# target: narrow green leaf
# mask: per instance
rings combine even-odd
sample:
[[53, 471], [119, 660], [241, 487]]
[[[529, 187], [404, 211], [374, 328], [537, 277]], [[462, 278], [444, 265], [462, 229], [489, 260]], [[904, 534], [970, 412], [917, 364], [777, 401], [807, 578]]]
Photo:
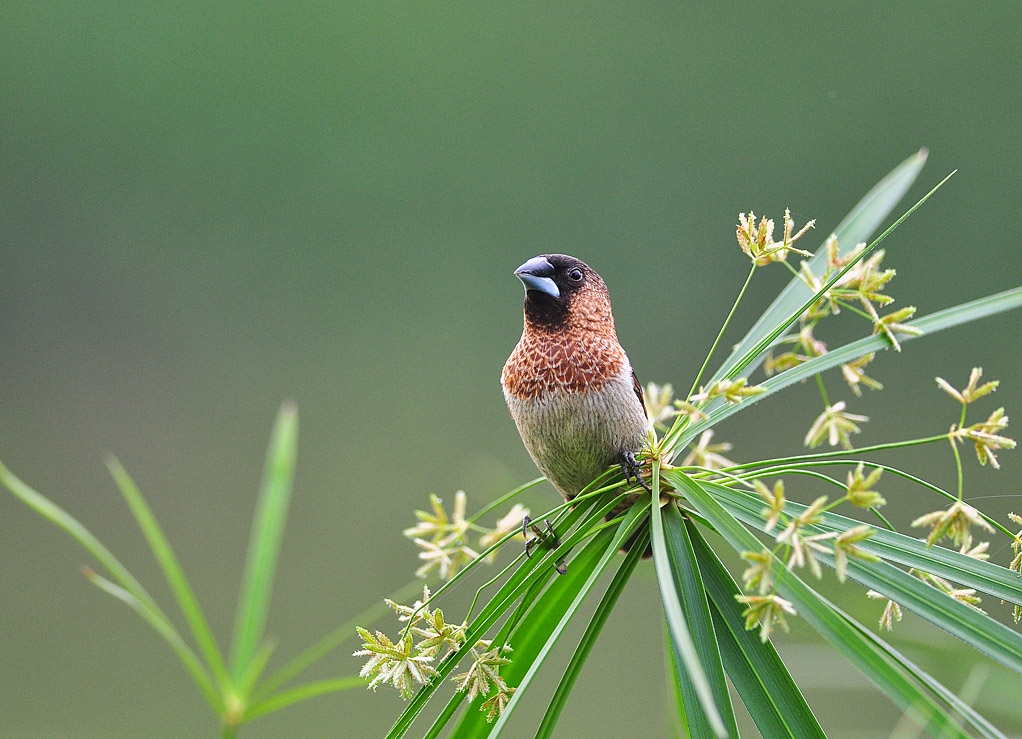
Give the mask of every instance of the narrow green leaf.
[[[758, 386], [764, 391], [760, 394], [746, 398], [741, 403], [721, 405], [709, 412], [709, 418], [692, 425], [682, 433], [678, 449], [684, 448], [687, 443], [724, 419], [789, 386], [844, 363], [848, 363], [868, 354], [889, 348], [889, 341], [881, 334], [860, 339], [773, 376]], [[1022, 286], [942, 310], [907, 324], [923, 331], [923, 337], [948, 328], [1022, 307]], [[903, 343], [920, 337], [909, 334], [899, 335], [899, 340]]]
[[[922, 683], [940, 697], [946, 704], [963, 717], [984, 736], [1004, 737], [999, 731], [952, 692], [873, 633], [850, 617], [836, 609], [845, 619], [848, 624], [877, 649], [883, 652], [887, 658], [898, 664], [903, 671]], [[726, 508], [731, 503], [725, 494], [745, 491], [735, 491], [710, 483], [699, 483], [712, 494], [714, 499], [721, 501]], [[795, 506], [801, 511], [805, 506], [789, 502], [789, 506]], [[824, 517], [832, 517], [836, 515], [827, 513]], [[954, 553], [960, 558], [973, 560]], [[759, 526], [764, 523], [760, 519]]]
[[195, 639], [201, 653], [218, 684], [221, 692], [226, 692], [229, 682], [224, 661], [203, 611], [175, 554], [150, 507], [125, 469], [117, 459], [111, 456], [106, 461], [109, 471], [126, 502], [161, 568]]
[[134, 609], [162, 636], [168, 641], [214, 710], [222, 714], [223, 703], [201, 663], [188, 647], [169, 619], [145, 589], [113, 554], [79, 521], [15, 476], [7, 467], [0, 463], [0, 481], [17, 497], [39, 514], [60, 528], [81, 544], [113, 577], [119, 585], [112, 582], [90, 570], [89, 579], [102, 589], [126, 603]]
[[489, 734], [490, 739], [498, 736], [509, 719], [549, 653], [578, 608], [593, 587], [600, 576], [628, 538], [636, 529], [645, 513], [645, 508], [640, 501], [629, 509], [620, 525], [614, 531], [610, 542], [605, 548], [599, 561], [559, 620], [537, 655], [531, 662], [526, 673], [518, 683], [516, 689], [504, 711], [495, 722]]
[[[714, 703], [720, 712], [729, 736], [737, 736], [738, 732], [718, 645], [718, 636], [715, 632], [705, 590], [685, 520], [677, 506], [668, 504], [663, 510], [665, 541], [676, 589], [680, 597], [686, 621], [694, 642], [698, 647], [698, 655], [712, 692]], [[697, 700], [697, 695], [686, 696], [687, 704]]]
[[0, 480], [13, 494], [37, 513], [70, 535], [104, 567], [108, 570], [116, 581], [126, 590], [156, 613], [169, 625], [169, 620], [145, 589], [116, 557], [79, 521], [47, 498], [30, 487], [11, 472], [7, 467], [0, 463]]
[[666, 672], [665, 679], [667, 683], [674, 712], [671, 717], [676, 732], [679, 737], [691, 737], [692, 735], [689, 725], [685, 702], [679, 677], [682, 673], [681, 663], [665, 615], [664, 624], [665, 660]]
[[258, 717], [314, 697], [359, 687], [365, 687], [366, 680], [358, 676], [347, 677], [317, 681], [283, 691], [252, 705], [245, 712], [242, 720], [246, 722]]
[[[561, 613], [576, 593], [596, 563], [603, 549], [590, 544], [572, 559], [567, 576], [547, 577], [534, 580], [492, 640], [494, 644], [507, 643], [512, 637], [515, 650], [511, 664], [503, 668], [503, 677], [510, 686], [515, 686], [555, 625], [552, 615]], [[459, 739], [486, 735], [490, 729], [481, 711], [467, 711], [454, 732]], [[425, 739], [436, 739], [454, 715], [466, 696], [464, 692], [456, 692], [447, 705], [425, 734]], [[568, 517], [555, 524], [557, 530], [568, 528], [597, 502], [590, 500], [568, 509]], [[615, 497], [596, 513], [590, 514], [587, 522], [580, 525], [580, 531], [596, 521], [620, 502], [619, 495]], [[550, 574], [549, 565], [544, 565], [535, 571]], [[542, 598], [538, 597], [551, 578], [552, 582]], [[545, 478], [527, 484], [530, 486]], [[512, 492], [516, 494], [527, 486]], [[525, 571], [520, 569], [516, 577]]]
[[[722, 376], [735, 377], [746, 375], [763, 357], [765, 352], [776, 343], [784, 333], [818, 299], [827, 293], [845, 274], [866, 257], [891, 233], [922, 205], [954, 175], [953, 171], [921, 198], [864, 249], [828, 277], [825, 283], [803, 303], [786, 315], [781, 317], [766, 333], [740, 356], [733, 360]], [[661, 448], [671, 460], [694, 436], [695, 431], [688, 423], [687, 419], [679, 417], [661, 440]], [[714, 419], [728, 415], [740, 407], [745, 407], [746, 403], [732, 405], [720, 397], [710, 401], [703, 411], [710, 417], [696, 426], [701, 430], [713, 425]], [[749, 400], [750, 403], [765, 396], [761, 394]], [[887, 339], [884, 335], [883, 340], [886, 347]]]
[[[528, 584], [513, 610], [493, 638], [492, 644], [510, 643], [514, 648], [511, 663], [503, 668], [503, 677], [510, 686], [517, 686], [555, 628], [560, 615], [567, 609], [597, 565], [612, 532], [605, 529], [590, 540], [572, 559], [567, 574], [554, 576], [553, 563], [559, 561], [560, 550], [556, 551], [545, 564], [538, 565], [529, 577]], [[577, 507], [561, 524], [566, 527], [579, 518], [584, 520], [568, 539], [576, 539], [620, 502], [616, 497], [599, 508], [591, 502], [584, 517]], [[481, 710], [467, 710], [452, 735], [464, 739], [486, 736], [490, 730], [490, 724]], [[437, 736], [455, 711], [454, 704], [462, 701], [464, 694], [458, 692], [427, 732], [427, 736]], [[444, 664], [456, 664], [460, 659], [460, 654], [445, 659]], [[437, 684], [438, 675], [420, 694]], [[525, 571], [523, 566], [512, 578], [518, 577]], [[535, 560], [529, 560], [525, 564], [532, 567]], [[479, 618], [472, 622], [472, 628], [476, 628]], [[466, 640], [465, 651], [472, 641]], [[487, 614], [485, 608], [479, 619]], [[499, 600], [500, 592], [493, 600]], [[519, 597], [516, 593], [510, 600]]]
[[[517, 689], [533, 663], [540, 658], [541, 651], [555, 629], [561, 617], [575, 599], [598, 564], [611, 537], [611, 531], [606, 531], [592, 539], [572, 560], [566, 574], [550, 577], [548, 586], [545, 579], [537, 581], [523, 597], [496, 636], [494, 643], [506, 642], [514, 648], [510, 655], [512, 662], [501, 669], [501, 675], [509, 685]], [[476, 706], [466, 711], [453, 734], [461, 739], [487, 736], [492, 728], [484, 713]]]
[[[848, 577], [880, 593], [927, 620], [1016, 672], [1022, 675], [1022, 636], [986, 615], [946, 595], [903, 570], [884, 562], [869, 562], [853, 558], [848, 561]], [[820, 560], [833, 568], [833, 556], [821, 552]]]
[[268, 640], [261, 645], [254, 655], [245, 674], [235, 688], [236, 693], [244, 703], [251, 704], [259, 701], [251, 699], [254, 686], [265, 669], [276, 646], [276, 641]]
[[569, 695], [596, 641], [648, 544], [649, 538], [648, 530], [643, 530], [627, 554], [604, 595], [566, 669], [548, 706], [536, 735], [537, 739], [551, 736]]
[[[469, 652], [472, 647], [513, 603], [531, 588], [537, 581], [549, 579], [553, 573], [553, 564], [568, 554], [586, 535], [586, 524], [582, 524], [567, 536], [562, 536], [560, 546], [541, 557], [536, 556], [525, 560], [470, 623], [466, 632], [466, 643], [453, 654], [445, 657], [437, 667], [437, 672], [433, 679], [416, 693], [396, 721], [387, 735], [388, 739], [397, 739], [405, 735], [413, 722], [437, 689]], [[589, 525], [606, 515], [615, 506], [617, 497], [600, 507], [592, 500], [580, 503], [571, 510], [561, 525], [570, 526], [585, 515]], [[596, 536], [607, 535], [606, 530]]]
[[[1013, 670], [1022, 674], [1022, 636], [1000, 623], [937, 590], [904, 571], [885, 562], [870, 562], [850, 557], [848, 564], [848, 576], [869, 588], [879, 592]], [[932, 550], [924, 550], [921, 554], [920, 568], [927, 572], [946, 569], [944, 563], [952, 559], [947, 549], [939, 556]], [[842, 531], [862, 523], [830, 513], [825, 519], [830, 525], [826, 527], [814, 526], [806, 527], [814, 533], [837, 530]], [[750, 525], [766, 528], [761, 516], [741, 507], [740, 514], [750, 519]], [[728, 493], [720, 493], [718, 500], [724, 508], [728, 508], [727, 500], [734, 491], [724, 488]], [[833, 568], [833, 556], [820, 552], [820, 560]], [[861, 545], [864, 550], [877, 552], [868, 540]], [[794, 503], [789, 506], [793, 513], [805, 507]], [[707, 486], [703, 489], [717, 491], [718, 486]], [[972, 559], [959, 554], [962, 559]]]
[[267, 457], [263, 481], [251, 532], [246, 564], [236, 618], [232, 645], [231, 672], [235, 683], [240, 682], [248, 669], [251, 660], [263, 638], [278, 555], [289, 505], [296, 459], [298, 420], [297, 408], [289, 401], [281, 407], [274, 425]]
[[[794, 602], [801, 617], [814, 628], [892, 700], [919, 721], [925, 729], [934, 733], [941, 731], [950, 736], [967, 736], [928, 693], [924, 692], [915, 681], [923, 678], [915, 673], [909, 673], [885, 650], [878, 647], [879, 638], [868, 639], [863, 636], [861, 627], [852, 628], [850, 618], [813, 590], [794, 574], [783, 570], [783, 566], [778, 563], [779, 591]], [[754, 535], [750, 532], [695, 481], [679, 470], [671, 470], [664, 475], [737, 551], [758, 550], [761, 546]]]
[[867, 628], [838, 609], [835, 609], [846, 621], [849, 626], [854, 629], [866, 640], [872, 643], [873, 647], [883, 653], [900, 667], [903, 671], [912, 676], [932, 691], [952, 709], [962, 717], [983, 736], [993, 739], [1007, 739], [1005, 735], [954, 693], [924, 671]]
[[159, 634], [169, 643], [215, 713], [219, 716], [223, 716], [224, 706], [222, 698], [202, 663], [177, 632], [167, 621], [128, 591], [89, 569], [83, 568], [84, 575], [92, 584], [126, 604], [131, 608]]
[[[990, 562], [977, 559], [940, 546], [928, 548], [924, 541], [878, 527], [871, 538], [857, 545], [863, 550], [888, 561], [916, 568], [1013, 603], [1022, 603], [1022, 578], [1018, 573]], [[765, 530], [765, 522], [760, 512], [763, 506], [760, 498], [752, 492], [710, 483], [701, 483], [730, 512], [741, 521], [761, 531]], [[820, 523], [811, 527], [817, 533], [833, 531], [843, 532], [863, 522], [831, 512], [825, 512]], [[807, 507], [789, 500], [785, 509], [790, 515], [797, 516]]]
[[[674, 645], [683, 667], [678, 673], [683, 694], [686, 700], [686, 712], [690, 727], [695, 735], [706, 735], [707, 731], [720, 738], [728, 735], [714, 696], [692, 637], [671, 568], [670, 553], [667, 546], [662, 512], [657, 499], [651, 510], [651, 539], [654, 562], [664, 608]], [[658, 460], [653, 460], [653, 490], [660, 491], [660, 465]], [[695, 696], [698, 700], [691, 700], [690, 696]], [[695, 710], [696, 704], [701, 710]]]
[[423, 737], [423, 739], [436, 739], [456, 713], [468, 694], [463, 691], [456, 691], [434, 723]]
[[[900, 201], [917, 177], [927, 158], [927, 150], [920, 150], [901, 163], [870, 190], [841, 222], [833, 232], [837, 237], [841, 254], [846, 253], [858, 243], [867, 240]], [[711, 383], [724, 377], [752, 347], [767, 336], [799, 306], [803, 304], [812, 294], [808, 287], [794, 276], [738, 344], [720, 368], [711, 379]], [[809, 262], [814, 271], [821, 272], [818, 268], [826, 259], [825, 242]], [[756, 367], [758, 360], [746, 368], [746, 375]]]
[[745, 629], [741, 606], [734, 598], [742, 592], [693, 523], [687, 523], [701, 575], [712, 607], [711, 612], [726, 671], [763, 736], [769, 739], [776, 737], [826, 737], [823, 731], [790, 674], [771, 643], [761, 641], [754, 633]]
[[[538, 595], [545, 589], [547, 582], [544, 578], [535, 581], [516, 604], [511, 614], [500, 627], [490, 644], [508, 644], [510, 636], [517, 626], [522, 623], [523, 615], [537, 605], [541, 607]], [[457, 727], [452, 731], [451, 735], [466, 739], [473, 737], [485, 737], [489, 730], [489, 723], [481, 709], [475, 710], [469, 708], [463, 715]], [[430, 739], [439, 736], [459, 707], [467, 697], [467, 693], [463, 691], [456, 691], [445, 708], [433, 723], [423, 738]], [[520, 667], [519, 663], [529, 658], [520, 656], [517, 651], [512, 654], [512, 663], [502, 668], [505, 681], [512, 686], [524, 671], [524, 667]], [[597, 560], [589, 554], [591, 547], [585, 547], [573, 563], [581, 558], [581, 569], [586, 571]], [[573, 566], [571, 570], [572, 582], [581, 583], [578, 577], [579, 568]], [[513, 644], [529, 643], [528, 636], [521, 640], [516, 636]], [[555, 586], [562, 585], [557, 578], [551, 578]], [[537, 646], [533, 651], [538, 651]]]

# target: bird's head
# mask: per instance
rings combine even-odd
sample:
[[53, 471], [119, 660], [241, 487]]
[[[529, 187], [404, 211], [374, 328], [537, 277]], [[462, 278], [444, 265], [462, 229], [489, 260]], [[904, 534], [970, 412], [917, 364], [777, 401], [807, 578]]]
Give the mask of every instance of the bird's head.
[[613, 321], [608, 290], [601, 277], [585, 263], [576, 258], [561, 254], [549, 254], [535, 257], [522, 264], [514, 273], [523, 283], [526, 290], [525, 307], [526, 322], [530, 327], [541, 330], [557, 330], [567, 328], [613, 331]]

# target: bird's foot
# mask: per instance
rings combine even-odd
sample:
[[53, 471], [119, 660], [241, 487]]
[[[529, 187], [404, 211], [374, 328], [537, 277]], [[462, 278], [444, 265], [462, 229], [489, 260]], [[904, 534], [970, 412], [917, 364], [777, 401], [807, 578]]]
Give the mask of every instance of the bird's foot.
[[[551, 541], [551, 546], [555, 549], [560, 546], [560, 541], [548, 520], [544, 519], [543, 523], [546, 527], [546, 532], [535, 524], [529, 516], [523, 517], [522, 531], [526, 539], [525, 548], [526, 557], [531, 557], [532, 548], [549, 537]], [[555, 570], [562, 575], [566, 574], [567, 569], [563, 559], [554, 564]], [[528, 538], [530, 529], [534, 535], [532, 538]]]
[[648, 492], [652, 493], [651, 487], [641, 475], [641, 466], [638, 462], [633, 452], [627, 450], [622, 452], [620, 465], [625, 477], [626, 484], [630, 482], [632, 478], [642, 487]]

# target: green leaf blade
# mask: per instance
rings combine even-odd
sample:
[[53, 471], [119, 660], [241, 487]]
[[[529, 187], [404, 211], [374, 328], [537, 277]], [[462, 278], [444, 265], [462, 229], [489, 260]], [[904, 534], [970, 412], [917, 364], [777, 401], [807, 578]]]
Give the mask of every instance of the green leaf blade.
[[[848, 576], [869, 588], [875, 590], [1016, 672], [1022, 674], [1022, 636], [995, 620], [944, 594], [910, 574], [884, 561], [873, 562], [851, 557], [848, 562]], [[909, 538], [889, 532], [885, 535], [878, 531], [874, 536], [882, 537], [880, 542], [899, 542], [903, 551], [913, 551], [916, 562], [924, 572], [955, 574], [964, 568], [954, 566], [957, 559], [968, 560], [972, 558], [945, 550], [940, 551], [928, 550], [922, 545], [910, 548], [906, 542]], [[823, 516], [825, 526], [815, 525], [806, 527], [814, 533], [848, 530], [860, 522], [831, 513]], [[766, 528], [762, 517], [752, 512], [750, 499], [740, 513], [756, 528]], [[975, 560], [969, 570], [985, 572], [996, 571], [996, 566]], [[728, 496], [736, 492], [723, 488], [727, 493], [718, 490], [721, 486], [709, 488], [719, 492], [718, 502], [726, 509]], [[861, 545], [864, 550], [879, 554], [881, 548], [868, 540]], [[821, 552], [820, 560], [833, 568], [833, 556]], [[806, 507], [790, 502], [790, 511], [796, 514]], [[1017, 584], [1018, 576], [1012, 573], [1016, 578], [1015, 588], [1011, 588], [1012, 601], [1018, 597]]]
[[214, 676], [222, 692], [226, 692], [229, 682], [225, 662], [204, 614], [184, 571], [149, 505], [125, 469], [116, 458], [109, 457], [106, 462], [109, 471], [133, 515], [160, 567], [173, 593], [195, 639], [203, 658]]
[[168, 619], [146, 590], [118, 559], [81, 522], [16, 476], [4, 465], [0, 462], [0, 481], [16, 497], [41, 516], [55, 525], [74, 539], [101, 564], [126, 591], [161, 615], [163, 619], [169, 623]]
[[210, 706], [219, 717], [224, 714], [224, 704], [221, 696], [202, 663], [192, 651], [171, 624], [125, 589], [86, 568], [84, 574], [89, 581], [100, 589], [129, 606], [161, 636], [169, 643], [201, 692]]
[[[498, 641], [506, 638], [513, 650], [510, 654], [512, 662], [501, 669], [501, 675], [511, 687], [519, 688], [532, 663], [539, 658], [544, 645], [554, 632], [563, 613], [568, 609], [598, 565], [612, 535], [611, 531], [604, 531], [592, 539], [572, 558], [566, 574], [553, 577], [547, 586], [544, 578], [534, 586], [537, 595], [530, 599], [528, 592], [520, 602], [515, 612], [498, 634]], [[467, 710], [452, 735], [469, 739], [488, 736], [492, 726], [476, 703]]]
[[689, 522], [688, 527], [697, 561], [711, 605], [711, 612], [726, 671], [760, 731], [764, 737], [826, 737], [812, 711], [771, 643], [761, 641], [754, 633], [745, 629], [741, 605], [734, 599], [741, 591], [724, 566], [694, 525]]
[[[893, 657], [894, 650], [876, 636], [866, 637], [864, 628], [807, 585], [793, 573], [787, 572], [781, 577], [778, 587], [782, 594], [794, 602], [800, 616], [816, 630], [892, 700], [904, 710], [911, 713], [927, 731], [953, 736], [967, 736], [942, 706], [936, 703], [931, 695], [920, 688], [918, 681], [928, 686], [939, 683], [918, 668], [912, 671]], [[666, 477], [736, 550], [757, 550], [760, 546], [758, 540], [698, 483], [679, 470], [671, 470]], [[783, 571], [783, 565], [778, 563], [778, 572]]]
[[[396, 739], [405, 736], [413, 723], [437, 689], [469, 652], [472, 646], [502, 615], [512, 608], [512, 604], [533, 587], [550, 578], [554, 572], [553, 565], [580, 543], [583, 537], [584, 524], [566, 537], [562, 537], [561, 545], [541, 558], [537, 556], [525, 560], [491, 598], [484, 608], [470, 623], [466, 633], [466, 642], [456, 653], [446, 656], [438, 666], [436, 676], [418, 691], [392, 726], [386, 739]], [[591, 520], [602, 518], [615, 506], [614, 500], [600, 508], [596, 505], [596, 501], [590, 500], [576, 505], [561, 523], [569, 527], [585, 515]], [[596, 535], [595, 539], [610, 533], [605, 530]], [[498, 638], [504, 638], [503, 631], [498, 633]]]
[[630, 579], [649, 541], [648, 531], [643, 531], [632, 546], [607, 590], [582, 637], [548, 706], [536, 735], [536, 739], [547, 739], [551, 736], [569, 695], [598, 637], [606, 623], [627, 583]]
[[[939, 628], [956, 637], [1017, 673], [1022, 674], [1022, 636], [986, 615], [944, 594], [904, 571], [886, 562], [869, 562], [852, 558], [848, 564], [848, 577], [893, 600], [904, 608], [921, 616]], [[833, 567], [833, 556], [821, 553], [820, 560]]]
[[[862, 549], [887, 561], [922, 570], [1013, 603], [1022, 603], [1022, 578], [1016, 572], [990, 562], [977, 559], [940, 546], [927, 547], [925, 542], [897, 532], [877, 528], [872, 537], [857, 546]], [[704, 483], [718, 501], [739, 520], [762, 531], [766, 529], [761, 512], [762, 500], [754, 493], [711, 483]], [[820, 523], [810, 527], [813, 532], [843, 532], [863, 522], [831, 512], [824, 512]], [[807, 506], [788, 500], [785, 510], [797, 517]]]
[[[567, 608], [562, 614], [553, 630], [547, 638], [536, 657], [528, 663], [528, 669], [518, 684], [514, 693], [502, 714], [498, 717], [489, 733], [489, 739], [495, 739], [513, 714], [514, 710], [553, 647], [581, 604], [612, 559], [636, 529], [646, 509], [640, 502], [629, 509], [620, 525], [614, 530], [608, 530], [612, 535], [610, 543], [606, 545], [599, 560]], [[597, 535], [594, 542], [601, 536]]]
[[[676, 655], [681, 660], [680, 667], [676, 672], [686, 703], [685, 709], [689, 727], [694, 735], [725, 737], [729, 733], [715, 700], [715, 694], [704, 669], [685, 615], [685, 611], [672, 569], [671, 556], [666, 540], [664, 516], [657, 499], [651, 509], [651, 539], [654, 563], [664, 609]], [[659, 491], [660, 477], [660, 464], [654, 459], [652, 488]], [[731, 705], [728, 699], [727, 708]]]
[[323, 695], [334, 693], [358, 687], [365, 687], [367, 681], [363, 678], [358, 676], [345, 677], [316, 681], [280, 692], [254, 704], [247, 708], [242, 719], [247, 722], [253, 719], [282, 709], [299, 702]]
[[681, 597], [681, 601], [693, 640], [698, 646], [699, 657], [713, 695], [714, 702], [720, 711], [729, 736], [737, 736], [738, 731], [718, 645], [719, 638], [714, 627], [706, 592], [694, 551], [689, 524], [675, 505], [667, 505], [663, 511], [665, 540], [677, 591]]
[[236, 618], [232, 645], [231, 674], [236, 685], [242, 681], [254, 656], [263, 640], [274, 576], [291, 494], [297, 452], [298, 410], [292, 403], [285, 403], [281, 408], [275, 422], [268, 451], [263, 481], [251, 532], [245, 570]]

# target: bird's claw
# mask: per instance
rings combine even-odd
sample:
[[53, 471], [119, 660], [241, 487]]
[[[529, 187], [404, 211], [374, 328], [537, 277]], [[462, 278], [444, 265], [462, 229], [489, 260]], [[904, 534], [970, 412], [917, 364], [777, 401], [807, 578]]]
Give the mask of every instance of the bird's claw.
[[626, 484], [630, 482], [632, 478], [642, 487], [648, 492], [652, 493], [651, 487], [641, 475], [641, 467], [637, 460], [633, 452], [627, 450], [622, 452], [620, 465], [625, 477]]
[[[561, 543], [547, 518], [542, 521], [546, 528], [545, 531], [535, 524], [529, 516], [523, 517], [522, 531], [526, 539], [525, 546], [525, 550], [526, 556], [531, 558], [531, 552], [534, 546], [550, 537], [552, 548], [556, 549]], [[562, 575], [566, 574], [567, 570], [566, 565], [562, 559], [554, 564], [555, 570]], [[534, 535], [532, 538], [528, 538], [530, 529]]]

